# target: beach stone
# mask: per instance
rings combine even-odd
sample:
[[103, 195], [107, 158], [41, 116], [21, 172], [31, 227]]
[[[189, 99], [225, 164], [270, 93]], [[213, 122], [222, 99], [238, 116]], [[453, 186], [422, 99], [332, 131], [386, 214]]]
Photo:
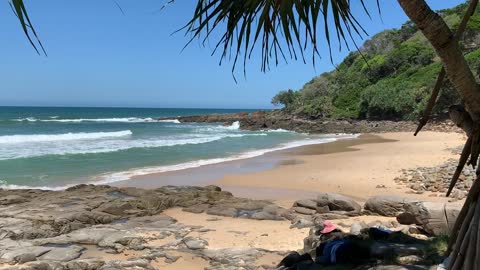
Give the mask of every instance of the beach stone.
[[208, 242], [205, 240], [198, 238], [187, 238], [183, 240], [183, 241], [188, 248], [193, 250], [204, 249], [205, 249], [206, 246], [208, 246]]
[[251, 217], [251, 219], [260, 220], [282, 220], [285, 219], [279, 216], [274, 213], [270, 213], [265, 211], [255, 212]]
[[340, 194], [334, 193], [320, 193], [317, 197], [317, 206], [322, 207], [327, 205], [330, 211], [339, 211], [360, 212], [361, 210], [361, 206], [351, 198]]
[[316, 213], [316, 210], [311, 209], [302, 207], [293, 207], [290, 209], [297, 213], [305, 215], [312, 215]]
[[35, 254], [31, 253], [24, 253], [19, 255], [14, 258], [14, 262], [19, 264], [23, 264], [29, 262], [37, 260]]
[[206, 212], [207, 214], [220, 216], [231, 217], [236, 217], [238, 213], [238, 210], [234, 208], [229, 207], [216, 206], [209, 208]]
[[305, 228], [314, 227], [315, 225], [312, 219], [313, 218], [307, 218], [300, 216], [298, 216], [290, 222], [293, 224], [290, 227], [291, 229], [294, 228], [300, 229]]
[[404, 211], [404, 204], [409, 203], [416, 201], [411, 199], [394, 196], [376, 196], [368, 199], [365, 204], [364, 209], [372, 213], [390, 217], [395, 217], [399, 214]]
[[362, 229], [363, 229], [362, 225], [358, 224], [359, 223], [355, 223], [351, 225], [350, 230], [350, 234], [355, 235], [360, 235]]
[[302, 207], [311, 209], [316, 210], [317, 206], [317, 202], [313, 200], [298, 200], [294, 202], [293, 207]]

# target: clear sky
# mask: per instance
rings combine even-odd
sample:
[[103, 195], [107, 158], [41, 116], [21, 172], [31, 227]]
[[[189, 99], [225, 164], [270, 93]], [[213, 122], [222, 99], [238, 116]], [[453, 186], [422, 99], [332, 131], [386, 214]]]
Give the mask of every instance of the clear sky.
[[[291, 61], [287, 64], [283, 63], [266, 73], [261, 73], [259, 60], [252, 59], [247, 66], [247, 78], [243, 77], [240, 66], [237, 73], [238, 84], [234, 81], [231, 72], [231, 61], [219, 66], [219, 55], [211, 56], [212, 48], [202, 46], [196, 41], [182, 52], [181, 50], [188, 40], [183, 33], [171, 34], [187, 22], [191, 16], [196, 0], [177, 0], [175, 4], [160, 12], [164, 0], [117, 0], [125, 14], [120, 11], [113, 0], [60, 1], [56, 0], [26, 1], [30, 16], [49, 56], [38, 56], [28, 43], [6, 0], [0, 0], [0, 105], [51, 106], [102, 106], [149, 107], [237, 108], [269, 108], [271, 97], [283, 89], [298, 89], [313, 77], [334, 68], [330, 61], [326, 45], [319, 49], [323, 57], [315, 66], [298, 61]], [[371, 21], [356, 3], [353, 11], [371, 36], [384, 29], [397, 28], [408, 19], [395, 0], [381, 0], [383, 21], [375, 14]], [[465, 0], [429, 0], [429, 4], [435, 9], [451, 8]], [[334, 43], [334, 62], [338, 64], [348, 53], [347, 49], [340, 52]], [[376, 0], [365, 0], [374, 9]], [[210, 44], [216, 44], [214, 38]]]

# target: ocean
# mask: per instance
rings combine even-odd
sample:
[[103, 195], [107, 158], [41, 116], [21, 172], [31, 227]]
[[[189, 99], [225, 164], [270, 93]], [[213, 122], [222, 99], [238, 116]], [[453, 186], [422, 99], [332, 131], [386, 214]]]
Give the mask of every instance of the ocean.
[[[270, 152], [304, 145], [330, 142], [349, 135], [342, 134], [332, 135], [311, 135], [279, 130], [249, 131], [241, 130], [238, 122], [228, 126], [217, 124], [181, 123], [175, 118], [181, 116], [220, 113], [251, 112], [255, 110], [208, 109], [104, 108], [40, 107], [0, 107], [0, 188], [27, 188], [60, 189], [80, 183], [107, 184], [130, 179], [135, 176], [194, 168], [211, 164], [254, 157]], [[165, 117], [170, 120], [161, 121], [157, 119]]]

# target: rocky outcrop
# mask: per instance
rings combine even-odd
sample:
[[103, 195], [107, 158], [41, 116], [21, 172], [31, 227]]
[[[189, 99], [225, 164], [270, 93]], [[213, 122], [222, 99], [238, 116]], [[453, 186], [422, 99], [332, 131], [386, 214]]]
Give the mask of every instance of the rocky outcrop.
[[[344, 218], [362, 214], [361, 206], [348, 196], [332, 193], [321, 193], [315, 198], [296, 201], [291, 209], [285, 209], [267, 201], [238, 198], [216, 186], [198, 187], [167, 186], [152, 190], [133, 188], [121, 188], [106, 186], [80, 185], [61, 191], [19, 190], [0, 190], [0, 268], [11, 269], [109, 270], [114, 269], [161, 269], [158, 263], [167, 264], [174, 263], [181, 258], [196, 258], [208, 269], [258, 269], [258, 260], [264, 256], [283, 256], [285, 251], [268, 251], [256, 248], [240, 249], [210, 249], [209, 243], [201, 234], [211, 229], [201, 226], [182, 224], [161, 212], [167, 208], [179, 207], [188, 212], [260, 220], [291, 220], [293, 228], [310, 228], [310, 234], [305, 240], [305, 250], [311, 252], [322, 240], [319, 233], [326, 219]], [[418, 224], [428, 233], [439, 234], [449, 231], [458, 211], [446, 205], [437, 205], [430, 203], [403, 203], [404, 210], [411, 218], [408, 224]], [[351, 234], [358, 234], [371, 227], [382, 227], [409, 232], [410, 226], [402, 227], [398, 224], [377, 222], [366, 224], [362, 222], [351, 226]], [[418, 250], [404, 245], [386, 246], [377, 248], [404, 255], [404, 260], [414, 260]], [[377, 205], [387, 208], [382, 210], [375, 208], [380, 213], [390, 213], [401, 200]], [[219, 218], [214, 218], [210, 221], [215, 222]], [[270, 269], [271, 265], [262, 269]]]
[[[370, 133], [407, 131], [411, 132], [415, 130], [417, 123], [406, 121], [377, 121], [355, 120], [339, 120], [317, 119], [304, 119], [284, 112], [280, 110], [274, 111], [259, 111], [251, 113], [219, 114], [202, 115], [178, 117], [177, 119], [181, 122], [210, 123], [222, 123], [228, 125], [238, 121], [241, 129], [250, 130], [283, 129], [299, 132], [318, 133]], [[448, 121], [444, 122], [431, 123], [423, 129], [430, 130], [452, 132], [459, 132], [459, 129], [452, 123]], [[167, 120], [163, 118], [159, 120]]]
[[201, 187], [189, 187], [167, 186], [153, 190], [146, 190], [134, 188], [120, 188], [105, 186], [79, 185], [63, 191], [17, 190], [0, 190], [0, 202], [4, 205], [0, 207], [0, 239], [6, 237], [14, 239], [31, 239], [56, 236], [97, 224], [106, 224], [126, 218], [153, 215], [171, 207], [184, 207], [185, 210], [198, 213], [206, 211], [210, 214], [245, 218], [278, 220], [286, 217], [286, 210], [275, 206], [270, 202], [237, 198], [215, 186]]
[[[217, 215], [260, 220], [282, 220], [286, 218], [293, 218], [291, 211], [275, 205], [271, 202], [238, 198], [216, 186], [199, 187], [181, 186], [167, 186], [152, 190], [133, 188], [121, 188], [106, 186], [79, 185], [62, 191], [22, 190], [0, 190], [0, 268], [6, 265], [8, 269], [53, 269], [68, 270], [87, 269], [91, 270], [102, 269], [158, 269], [157, 262], [173, 263], [181, 257], [195, 257], [204, 262], [211, 269], [256, 269], [256, 261], [259, 257], [278, 253], [255, 249], [242, 250], [234, 249], [210, 250], [208, 241], [200, 236], [207, 229], [200, 226], [179, 224], [176, 220], [161, 213], [169, 207], [180, 207], [187, 211], [198, 213], [206, 212], [212, 215]], [[100, 254], [95, 257], [91, 257], [92, 252]], [[106, 254], [110, 254], [114, 257], [109, 260]]]

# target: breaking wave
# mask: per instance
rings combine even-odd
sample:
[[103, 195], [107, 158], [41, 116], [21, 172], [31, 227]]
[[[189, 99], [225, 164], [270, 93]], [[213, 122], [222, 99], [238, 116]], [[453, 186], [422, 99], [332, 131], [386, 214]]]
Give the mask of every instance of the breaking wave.
[[13, 121], [22, 122], [48, 122], [71, 123], [94, 122], [107, 122], [130, 123], [148, 123], [153, 122], [176, 123], [180, 123], [179, 119], [174, 119], [158, 120], [150, 117], [146, 118], [129, 117], [125, 118], [91, 118], [69, 119], [60, 119], [52, 117], [49, 119], [39, 119], [32, 117], [28, 117], [26, 118], [13, 119]]
[[61, 141], [84, 140], [92, 140], [110, 138], [119, 138], [131, 136], [132, 132], [129, 130], [123, 130], [125, 131], [111, 132], [76, 133], [54, 134], [46, 134], [24, 135], [8, 135], [0, 136], [0, 144], [20, 144], [24, 143], [45, 142], [57, 142]]

